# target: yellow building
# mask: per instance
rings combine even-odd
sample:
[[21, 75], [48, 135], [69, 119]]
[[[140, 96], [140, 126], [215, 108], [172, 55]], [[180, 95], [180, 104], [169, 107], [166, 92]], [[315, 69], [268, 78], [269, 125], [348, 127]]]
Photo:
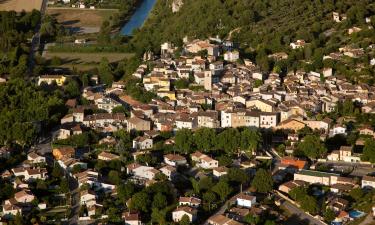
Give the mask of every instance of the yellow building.
[[260, 99], [253, 99], [255, 100], [250, 100], [246, 102], [246, 108], [256, 107], [257, 108], [261, 111], [264, 112], [273, 112], [274, 110], [274, 104], [271, 102], [266, 100]]
[[306, 125], [306, 124], [300, 121], [293, 119], [288, 119], [280, 123], [277, 127], [277, 129], [279, 129], [292, 130], [297, 131], [304, 128]]
[[38, 81], [38, 85], [39, 85], [43, 82], [47, 83], [49, 85], [53, 83], [55, 83], [59, 86], [61, 86], [65, 83], [66, 79], [67, 78], [63, 75], [41, 75], [43, 76], [39, 76]]

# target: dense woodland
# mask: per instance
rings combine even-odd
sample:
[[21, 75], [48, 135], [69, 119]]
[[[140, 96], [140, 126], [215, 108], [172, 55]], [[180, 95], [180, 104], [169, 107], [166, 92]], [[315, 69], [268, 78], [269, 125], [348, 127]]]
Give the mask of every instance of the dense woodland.
[[30, 40], [36, 27], [40, 21], [41, 16], [39, 11], [34, 10], [34, 11], [27, 13], [23, 12], [21, 13], [17, 13], [13, 11], [5, 12], [0, 12], [0, 51], [1, 49], [0, 58], [0, 74], [10, 74], [10, 76], [19, 77], [24, 77], [27, 71], [27, 64], [29, 51], [28, 40]]
[[45, 130], [58, 123], [65, 110], [64, 103], [58, 93], [49, 93], [32, 84], [26, 82], [20, 79], [15, 79], [1, 85], [0, 92], [0, 145], [20, 144], [23, 147], [34, 143], [37, 137]]

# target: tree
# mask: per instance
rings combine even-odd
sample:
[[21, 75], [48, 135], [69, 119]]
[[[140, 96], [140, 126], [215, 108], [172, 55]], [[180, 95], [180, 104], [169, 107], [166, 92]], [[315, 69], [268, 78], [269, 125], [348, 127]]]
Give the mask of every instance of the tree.
[[111, 170], [108, 174], [108, 178], [111, 183], [116, 185], [120, 184], [121, 180], [119, 172], [114, 170]]
[[184, 214], [179, 222], [179, 225], [187, 225], [191, 224], [190, 221], [190, 217], [189, 219], [188, 215], [185, 214], [185, 216]]
[[186, 154], [190, 153], [192, 151], [193, 143], [193, 135], [191, 131], [191, 130], [184, 128], [182, 129], [181, 129], [176, 132], [175, 141], [175, 145], [178, 151], [180, 151]]
[[362, 189], [360, 188], [355, 188], [353, 189], [349, 192], [349, 196], [355, 201], [357, 202], [358, 201], [364, 196], [364, 193]]
[[229, 186], [227, 182], [221, 180], [212, 188], [212, 192], [213, 191], [218, 194], [221, 200], [221, 201], [225, 201], [226, 197], [232, 192], [232, 188]]
[[126, 182], [125, 184], [121, 184], [119, 185], [117, 190], [119, 198], [124, 200], [125, 203], [134, 193], [135, 191], [135, 185], [131, 182]]
[[68, 193], [69, 191], [69, 183], [67, 179], [65, 178], [63, 178], [60, 183], [59, 188], [60, 186], [60, 192], [63, 193]]
[[235, 153], [238, 150], [240, 141], [240, 134], [238, 130], [234, 128], [229, 128], [227, 129], [226, 129], [219, 134], [216, 139], [217, 141], [217, 147], [220, 149], [222, 149], [229, 154]]
[[240, 143], [240, 147], [242, 151], [244, 151], [247, 156], [250, 157], [252, 154], [257, 148], [261, 140], [261, 136], [259, 132], [256, 130], [248, 128], [245, 128], [241, 133]]
[[243, 184], [247, 183], [249, 181], [249, 177], [247, 173], [242, 170], [238, 168], [230, 168], [228, 171], [228, 177], [230, 181], [233, 181], [238, 183]]
[[323, 215], [326, 222], [330, 223], [336, 218], [336, 214], [331, 208], [327, 208], [324, 212], [324, 214]]
[[64, 88], [65, 90], [66, 95], [67, 93], [68, 98], [75, 98], [79, 96], [80, 96], [81, 92], [80, 93], [80, 88], [76, 80], [71, 79], [70, 81], [69, 79], [67, 86], [66, 84]]
[[260, 220], [259, 216], [255, 215], [247, 214], [249, 215], [246, 215], [243, 219], [244, 222], [248, 224], [254, 225], [259, 223], [260, 221]]
[[319, 208], [318, 207], [317, 201], [314, 197], [307, 195], [305, 197], [298, 201], [300, 204], [302, 209], [312, 214], [316, 214], [317, 213]]
[[167, 199], [162, 193], [158, 193], [154, 196], [153, 200], [152, 205], [153, 208], [162, 209], [166, 207], [167, 205]]
[[256, 173], [254, 178], [252, 182], [252, 186], [258, 191], [256, 192], [265, 193], [266, 193], [272, 190], [273, 188], [273, 179], [271, 174], [265, 170], [261, 168], [256, 172]]
[[208, 203], [208, 206], [210, 212], [211, 210], [211, 204], [215, 202], [216, 200], [216, 194], [214, 193], [215, 192], [209, 191], [203, 194], [203, 200]]
[[215, 143], [216, 134], [214, 129], [206, 128], [205, 127], [197, 130], [194, 134], [194, 140], [196, 145], [199, 150], [208, 151], [210, 151], [214, 149]]
[[306, 156], [313, 159], [317, 159], [317, 158], [322, 156], [323, 155], [327, 152], [327, 150], [323, 144], [321, 142], [319, 137], [315, 135], [306, 135], [303, 140], [298, 146], [298, 150], [300, 150]]
[[361, 157], [362, 160], [364, 161], [368, 161], [372, 163], [375, 163], [375, 141], [372, 139], [366, 139], [365, 144], [363, 149], [363, 153]]
[[151, 216], [152, 222], [154, 222], [158, 224], [162, 224], [160, 225], [166, 224], [166, 211], [164, 210], [158, 210], [157, 208], [153, 208], [152, 211]]
[[102, 59], [99, 65], [98, 70], [99, 74], [100, 82], [109, 86], [112, 84], [114, 77], [113, 79], [112, 69], [109, 62], [107, 58], [102, 58]]
[[63, 173], [61, 169], [58, 165], [55, 165], [53, 168], [51, 175], [55, 178], [59, 178], [63, 176]]
[[150, 201], [149, 197], [147, 193], [143, 191], [142, 191], [133, 195], [133, 196], [131, 199], [130, 205], [129, 208], [133, 210], [138, 210], [146, 213], [149, 211]]

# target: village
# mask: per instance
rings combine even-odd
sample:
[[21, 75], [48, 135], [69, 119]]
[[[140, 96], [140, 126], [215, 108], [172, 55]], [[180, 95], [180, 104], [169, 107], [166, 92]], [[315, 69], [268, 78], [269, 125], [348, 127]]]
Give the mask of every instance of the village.
[[[98, 76], [91, 76], [89, 86], [82, 89], [81, 96], [85, 101], [70, 98], [65, 104], [70, 110], [60, 121], [60, 125], [43, 147], [34, 145], [27, 154], [27, 159], [1, 174], [2, 179], [7, 180], [15, 190], [14, 198], [2, 202], [2, 219], [23, 215], [41, 214], [46, 221], [66, 221], [70, 224], [91, 223], [115, 219], [120, 213], [119, 222], [131, 225], [139, 225], [151, 221], [162, 225], [167, 221], [182, 224], [200, 224], [223, 225], [256, 224], [257, 220], [270, 219], [270, 224], [283, 224], [287, 221], [309, 224], [350, 224], [357, 220], [372, 221], [375, 214], [374, 188], [375, 184], [375, 134], [372, 117], [375, 112], [375, 87], [364, 83], [354, 84], [328, 67], [320, 71], [289, 71], [284, 78], [276, 70], [268, 74], [252, 61], [242, 57], [236, 43], [215, 38], [205, 40], [184, 38], [183, 50], [175, 47], [174, 43], [166, 42], [160, 46], [160, 56], [149, 51], [144, 54], [143, 62], [132, 75], [144, 92], [154, 93], [155, 97], [148, 103], [139, 101], [123, 91], [128, 83], [120, 80], [109, 86], [100, 84]], [[375, 65], [374, 52], [375, 44], [365, 48], [344, 46], [322, 58], [337, 61], [350, 58], [369, 57], [371, 66]], [[64, 87], [67, 79], [74, 79], [74, 75], [40, 75], [36, 82], [40, 86]], [[4, 147], [0, 149], [0, 158], [5, 161], [14, 158], [12, 149]], [[302, 49], [308, 44], [302, 39], [289, 44], [291, 49]], [[289, 58], [287, 53], [279, 52], [267, 56], [275, 61]], [[356, 111], [369, 116], [361, 121], [355, 116]], [[348, 30], [348, 35], [359, 32], [360, 28], [354, 27]], [[333, 12], [333, 19], [337, 22], [345, 18]], [[165, 204], [166, 210], [162, 210], [161, 203]], [[240, 144], [250, 142], [244, 147]]]

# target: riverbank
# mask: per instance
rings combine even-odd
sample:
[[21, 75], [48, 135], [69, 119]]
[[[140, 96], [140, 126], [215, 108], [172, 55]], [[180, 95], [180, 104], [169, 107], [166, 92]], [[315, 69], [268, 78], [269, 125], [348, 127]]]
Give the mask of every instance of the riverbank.
[[156, 2], [156, 0], [143, 0], [142, 4], [140, 5], [134, 13], [129, 20], [122, 28], [120, 32], [120, 34], [124, 35], [129, 36], [132, 34], [133, 30], [142, 27], [142, 26], [148, 17], [150, 12], [151, 12]]

